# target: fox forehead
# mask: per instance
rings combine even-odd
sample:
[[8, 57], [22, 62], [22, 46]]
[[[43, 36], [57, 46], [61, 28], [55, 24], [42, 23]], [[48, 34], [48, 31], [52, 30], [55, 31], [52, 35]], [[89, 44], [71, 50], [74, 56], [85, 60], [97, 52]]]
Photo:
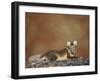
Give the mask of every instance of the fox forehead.
[[66, 47], [76, 47], [76, 45], [74, 44], [70, 45]]
[[72, 44], [67, 47], [75, 47], [77, 45], [74, 44]]

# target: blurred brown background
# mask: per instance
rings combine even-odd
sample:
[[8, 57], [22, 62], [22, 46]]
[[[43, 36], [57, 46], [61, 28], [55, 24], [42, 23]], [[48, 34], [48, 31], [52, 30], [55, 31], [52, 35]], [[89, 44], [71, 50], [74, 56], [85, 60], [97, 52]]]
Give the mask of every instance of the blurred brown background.
[[75, 15], [69, 15], [65, 14], [67, 15], [57, 14], [51, 14], [35, 13], [26, 13], [25, 22], [26, 22], [26, 41], [25, 39], [26, 43], [26, 60], [31, 56], [35, 54], [44, 53], [49, 50], [55, 49], [57, 50], [62, 49], [66, 47], [66, 42], [68, 41], [72, 41], [72, 43], [75, 39], [78, 43], [77, 48], [76, 55], [79, 56], [86, 58], [90, 57], [89, 56], [89, 16]]

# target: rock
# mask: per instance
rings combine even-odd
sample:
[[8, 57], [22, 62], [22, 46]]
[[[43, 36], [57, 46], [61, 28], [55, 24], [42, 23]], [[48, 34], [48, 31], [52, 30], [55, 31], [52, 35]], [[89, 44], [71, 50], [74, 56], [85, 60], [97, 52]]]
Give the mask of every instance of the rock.
[[27, 68], [34, 68], [47, 67], [51, 67], [64, 66], [76, 66], [89, 65], [89, 59], [83, 58], [77, 58], [68, 60], [60, 61], [55, 61], [51, 62], [47, 60], [42, 60], [40, 59], [40, 55], [36, 55], [31, 57], [30, 56], [29, 61], [27, 65]]

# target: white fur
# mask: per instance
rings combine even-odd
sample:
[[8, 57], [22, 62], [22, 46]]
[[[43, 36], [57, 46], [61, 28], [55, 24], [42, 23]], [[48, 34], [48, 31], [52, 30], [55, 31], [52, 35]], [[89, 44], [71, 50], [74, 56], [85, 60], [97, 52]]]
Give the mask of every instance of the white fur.
[[71, 44], [68, 40], [67, 45], [67, 46], [71, 46], [69, 45]]
[[73, 45], [77, 45], [77, 41], [72, 42], [75, 44]]

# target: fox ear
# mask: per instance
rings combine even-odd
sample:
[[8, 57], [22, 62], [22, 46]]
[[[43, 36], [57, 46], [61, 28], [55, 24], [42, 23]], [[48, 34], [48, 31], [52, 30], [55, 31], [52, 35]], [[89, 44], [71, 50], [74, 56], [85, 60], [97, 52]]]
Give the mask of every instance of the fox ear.
[[72, 42], [75, 44], [73, 45], [77, 45], [77, 41]]
[[71, 44], [68, 40], [67, 45], [67, 46], [71, 46], [69, 45]]

